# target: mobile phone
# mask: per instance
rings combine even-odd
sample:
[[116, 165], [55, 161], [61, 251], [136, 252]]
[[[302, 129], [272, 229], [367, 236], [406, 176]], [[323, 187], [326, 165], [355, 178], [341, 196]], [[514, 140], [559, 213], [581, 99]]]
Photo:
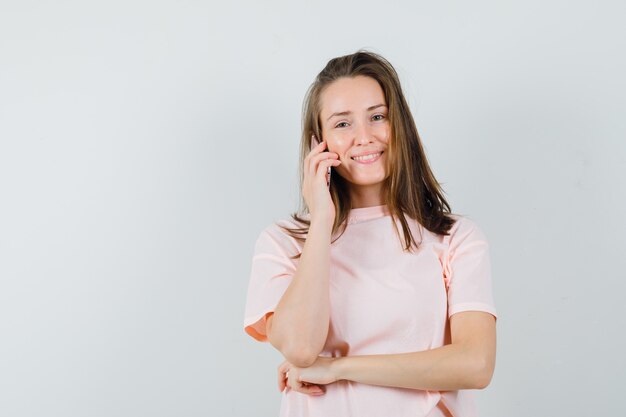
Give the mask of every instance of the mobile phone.
[[[330, 188], [332, 169], [333, 168], [329, 166], [327, 170], [327, 187]], [[317, 145], [322, 142], [318, 140], [316, 135], [312, 133], [311, 146], [312, 148]], [[327, 145], [325, 151], [323, 152], [328, 152], [328, 147]]]

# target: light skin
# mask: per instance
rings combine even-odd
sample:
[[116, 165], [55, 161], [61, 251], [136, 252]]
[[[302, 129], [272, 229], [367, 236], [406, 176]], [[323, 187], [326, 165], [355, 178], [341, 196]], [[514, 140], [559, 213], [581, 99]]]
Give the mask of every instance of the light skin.
[[[490, 383], [495, 366], [496, 348], [496, 321], [494, 315], [481, 311], [463, 311], [450, 316], [451, 343], [435, 349], [406, 353], [335, 357], [320, 356], [308, 367], [298, 367], [286, 360], [278, 368], [278, 390], [291, 389], [308, 395], [324, 395], [327, 386], [341, 380], [346, 380], [374, 385], [440, 391], [466, 389], [483, 389]], [[373, 78], [362, 76], [338, 79], [326, 88], [321, 97], [321, 112], [322, 136], [329, 151], [327, 156], [342, 162], [333, 168], [349, 183], [349, 191], [354, 208], [383, 205], [382, 185], [388, 174], [385, 170], [386, 151], [372, 164], [362, 164], [352, 159], [353, 155], [367, 151], [387, 150], [390, 137], [390, 129], [387, 104], [381, 87]], [[271, 330], [273, 315], [267, 319], [267, 327]]]
[[327, 87], [320, 97], [322, 138], [326, 143], [331, 156], [336, 156], [342, 163], [333, 169], [349, 183], [349, 191], [353, 208], [370, 207], [384, 204], [381, 185], [387, 176], [384, 164], [388, 154], [384, 152], [378, 160], [370, 164], [364, 164], [351, 159], [352, 155], [375, 150], [386, 150], [389, 144], [390, 132], [390, 124], [388, 118], [388, 110], [383, 91], [377, 81], [369, 77], [358, 76], [340, 78]]
[[319, 356], [311, 366], [305, 368], [297, 367], [286, 361], [278, 367], [278, 389], [282, 392], [285, 388], [311, 395], [324, 395], [327, 385], [340, 380], [346, 380], [374, 385], [415, 389], [443, 391], [465, 389], [483, 389], [489, 385], [495, 368], [496, 346], [496, 321], [494, 316], [486, 312], [478, 311], [464, 311], [452, 315], [450, 319], [451, 343], [434, 349], [406, 353], [335, 357], [337, 358]]

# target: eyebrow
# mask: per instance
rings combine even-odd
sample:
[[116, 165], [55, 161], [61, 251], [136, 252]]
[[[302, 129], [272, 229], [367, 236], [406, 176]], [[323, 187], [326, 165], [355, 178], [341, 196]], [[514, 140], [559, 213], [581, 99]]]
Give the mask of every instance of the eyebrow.
[[[341, 112], [336, 112], [330, 115], [327, 119], [327, 121], [336, 116], [341, 116], [348, 115], [352, 113], [351, 111], [345, 111]], [[375, 109], [379, 107], [386, 107], [386, 105], [384, 104], [378, 104], [365, 109], [368, 111], [374, 110]]]

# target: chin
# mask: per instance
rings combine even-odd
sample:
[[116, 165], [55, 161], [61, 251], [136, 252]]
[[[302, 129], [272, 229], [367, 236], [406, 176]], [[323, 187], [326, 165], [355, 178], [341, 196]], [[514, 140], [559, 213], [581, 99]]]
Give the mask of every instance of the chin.
[[382, 183], [386, 180], [387, 176], [382, 176], [374, 178], [347, 178], [347, 180], [351, 183], [355, 185], [362, 186], [367, 186], [378, 185]]

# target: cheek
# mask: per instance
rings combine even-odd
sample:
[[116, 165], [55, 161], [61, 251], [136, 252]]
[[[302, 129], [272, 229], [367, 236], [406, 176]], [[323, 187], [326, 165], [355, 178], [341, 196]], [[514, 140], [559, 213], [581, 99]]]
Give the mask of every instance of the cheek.
[[332, 133], [327, 136], [327, 138], [329, 150], [341, 154], [347, 149], [349, 142], [349, 136], [336, 133]]
[[390, 138], [391, 134], [390, 132], [391, 132], [390, 126], [388, 124], [384, 126], [381, 126], [381, 128], [379, 132], [379, 136], [385, 143], [389, 143]]
[[327, 141], [330, 147], [331, 146], [341, 140], [341, 135], [336, 132], [338, 131], [331, 129], [323, 129], [321, 132], [323, 139]]

